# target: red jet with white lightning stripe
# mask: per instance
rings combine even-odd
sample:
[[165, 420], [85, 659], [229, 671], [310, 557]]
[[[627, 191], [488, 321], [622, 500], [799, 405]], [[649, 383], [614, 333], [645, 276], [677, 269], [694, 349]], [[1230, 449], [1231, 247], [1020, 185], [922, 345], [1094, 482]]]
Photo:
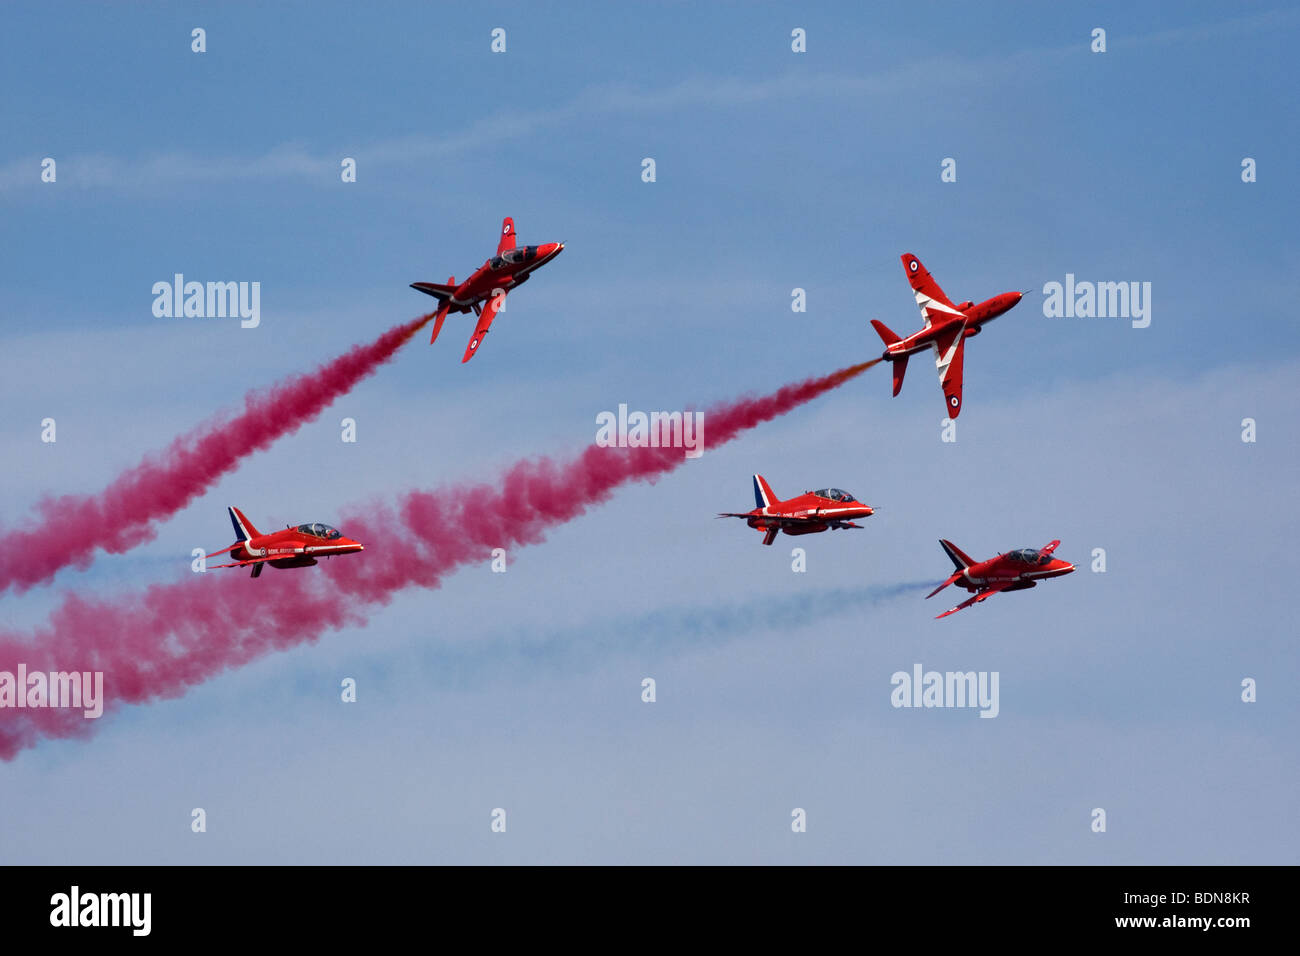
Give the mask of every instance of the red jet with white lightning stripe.
[[935, 619], [947, 616], [1004, 591], [1020, 590], [1035, 587], [1039, 580], [1065, 575], [1076, 570], [1072, 564], [1051, 556], [1061, 541], [1055, 540], [1040, 549], [1023, 549], [1011, 551], [981, 562], [974, 561], [949, 541], [941, 539], [940, 544], [958, 570], [928, 596], [928, 600], [953, 583], [976, 594], [940, 615]]
[[553, 242], [535, 246], [517, 246], [513, 218], [505, 217], [496, 256], [488, 260], [463, 282], [457, 284], [453, 276], [444, 284], [414, 282], [410, 287], [440, 300], [440, 306], [436, 314], [430, 344], [435, 341], [449, 312], [465, 313], [472, 310], [479, 318], [463, 357], [462, 364], [472, 358], [489, 330], [496, 315], [504, 306], [507, 293], [523, 284], [536, 269], [555, 258], [564, 249], [564, 243]]
[[837, 488], [828, 488], [809, 492], [785, 501], [779, 500], [763, 477], [755, 474], [753, 480], [756, 508], [747, 513], [721, 513], [717, 517], [736, 517], [746, 519], [749, 526], [764, 532], [763, 544], [771, 546], [781, 530], [790, 536], [841, 529], [862, 529], [861, 525], [855, 524], [853, 519], [868, 517], [874, 513], [872, 508], [856, 500], [852, 494]]
[[233, 563], [211, 566], [217, 568], [252, 566], [251, 578], [259, 577], [265, 563], [277, 568], [296, 568], [316, 565], [318, 558], [358, 552], [364, 550], [363, 545], [344, 536], [336, 529], [321, 523], [306, 524], [262, 535], [237, 508], [229, 507], [228, 512], [238, 540], [231, 546], [213, 553], [209, 557], [228, 553], [235, 559]]
[[881, 358], [893, 364], [893, 396], [898, 395], [902, 385], [909, 356], [933, 346], [941, 386], [944, 392], [949, 418], [954, 419], [961, 413], [965, 340], [980, 333], [983, 324], [1003, 314], [1020, 302], [1021, 292], [1003, 293], [977, 304], [969, 301], [954, 305], [918, 259], [909, 253], [900, 256], [925, 324], [923, 329], [903, 339], [879, 321], [872, 318], [871, 323], [887, 347]]

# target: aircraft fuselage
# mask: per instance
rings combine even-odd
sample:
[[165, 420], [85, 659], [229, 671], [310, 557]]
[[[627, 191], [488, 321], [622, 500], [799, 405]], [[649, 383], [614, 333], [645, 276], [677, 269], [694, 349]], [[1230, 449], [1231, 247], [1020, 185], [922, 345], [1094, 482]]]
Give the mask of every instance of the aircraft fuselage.
[[1075, 570], [1073, 565], [1063, 560], [1052, 558], [1043, 563], [1022, 562], [1004, 554], [972, 565], [953, 583], [969, 591], [974, 592], [992, 587], [999, 587], [1003, 590], [1017, 590], [1033, 587], [1037, 581], [1064, 575]]
[[983, 325], [1010, 310], [1022, 299], [1022, 293], [1010, 292], [997, 295], [977, 304], [968, 301], [957, 305], [958, 312], [945, 321], [932, 323], [929, 327], [920, 330], [888, 346], [881, 357], [887, 361], [894, 361], [931, 348], [934, 343], [953, 330], [965, 323], [964, 338], [979, 334]]
[[[536, 246], [522, 246], [510, 251], [504, 256], [497, 256], [488, 260], [464, 281], [457, 286], [449, 301], [449, 305], [457, 312], [469, 311], [474, 304], [486, 300], [499, 291], [507, 292], [526, 281], [531, 273], [557, 256], [564, 247], [563, 243], [552, 242]], [[518, 253], [514, 261], [510, 261], [513, 253]]]

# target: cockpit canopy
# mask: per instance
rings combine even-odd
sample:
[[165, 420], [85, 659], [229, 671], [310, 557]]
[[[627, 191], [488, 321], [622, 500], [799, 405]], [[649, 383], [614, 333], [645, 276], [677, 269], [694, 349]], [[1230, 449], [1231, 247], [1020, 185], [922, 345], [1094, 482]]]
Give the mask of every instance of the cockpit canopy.
[[1041, 552], [1036, 549], [1020, 549], [1008, 553], [1007, 557], [1014, 561], [1026, 564], [1035, 565], [1046, 565], [1051, 559], [1051, 555]]
[[296, 530], [302, 533], [329, 540], [340, 538], [341, 534], [338, 530], [328, 525], [317, 522], [298, 526]]
[[488, 267], [494, 271], [499, 271], [509, 265], [517, 265], [525, 263], [536, 257], [537, 251], [537, 246], [525, 246], [507, 250], [500, 255], [489, 260]]
[[848, 492], [837, 488], [827, 488], [810, 492], [815, 496], [838, 502], [851, 502], [856, 500], [855, 496]]

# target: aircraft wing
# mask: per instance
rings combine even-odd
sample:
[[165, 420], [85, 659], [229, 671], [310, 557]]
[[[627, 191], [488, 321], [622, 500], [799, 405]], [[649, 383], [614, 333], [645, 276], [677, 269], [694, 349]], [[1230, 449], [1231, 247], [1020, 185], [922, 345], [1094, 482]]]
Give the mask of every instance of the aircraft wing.
[[514, 249], [516, 245], [515, 229], [512, 217], [507, 217], [503, 220], [501, 234], [497, 251], [498, 256], [502, 255], [505, 251]]
[[[267, 562], [284, 557], [283, 555], [276, 555], [250, 559], [226, 564], [214, 565], [207, 566], [208, 570], [223, 568], [249, 566], [259, 566]], [[254, 577], [259, 572], [259, 567], [254, 567]]]
[[719, 513], [717, 517], [753, 518], [775, 526], [797, 526], [807, 524], [823, 524], [836, 520], [827, 516], [815, 516], [811, 515], [804, 517], [756, 514], [750, 513]]
[[500, 292], [491, 296], [484, 305], [479, 315], [478, 322], [462, 359], [462, 364], [466, 363], [473, 357], [499, 311], [504, 304], [506, 296], [506, 292]]
[[252, 566], [251, 578], [256, 578], [260, 575], [265, 565], [271, 561], [284, 559], [288, 553], [298, 555], [309, 554], [311, 549], [305, 548], [296, 548], [294, 549], [278, 549], [278, 553], [267, 555], [226, 564], [208, 566], [208, 570], [233, 567]]
[[937, 616], [936, 619], [945, 617], [974, 604], [979, 603], [1000, 592], [1008, 587], [1010, 582], [1008, 584], [995, 586], [981, 591], [974, 596]]
[[957, 418], [961, 409], [965, 337], [966, 324], [964, 322], [954, 331], [941, 336], [933, 342], [940, 383], [944, 392], [948, 415], [951, 420]]
[[936, 320], [941, 321], [962, 314], [949, 299], [919, 259], [909, 253], [901, 257], [908, 279], [927, 328]]

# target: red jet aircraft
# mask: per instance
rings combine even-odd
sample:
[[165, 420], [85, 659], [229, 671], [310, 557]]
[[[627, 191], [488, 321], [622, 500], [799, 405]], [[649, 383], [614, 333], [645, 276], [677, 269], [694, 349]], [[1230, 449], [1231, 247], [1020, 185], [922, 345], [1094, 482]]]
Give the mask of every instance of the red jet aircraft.
[[909, 253], [902, 255], [901, 259], [925, 323], [925, 328], [902, 339], [879, 321], [872, 318], [871, 323], [886, 345], [882, 359], [893, 363], [893, 396], [898, 395], [902, 385], [909, 356], [933, 346], [939, 377], [945, 396], [949, 418], [955, 419], [961, 411], [964, 350], [965, 340], [979, 333], [983, 324], [999, 316], [1018, 304], [1022, 297], [1020, 292], [1003, 293], [978, 304], [968, 301], [954, 305], [918, 259]]
[[764, 532], [763, 544], [771, 546], [781, 530], [790, 536], [849, 528], [862, 529], [851, 519], [868, 517], [873, 514], [873, 509], [858, 501], [849, 493], [833, 487], [809, 492], [785, 501], [778, 500], [762, 475], [754, 475], [753, 480], [756, 508], [748, 513], [721, 513], [718, 517], [735, 517], [747, 519], [748, 526]]
[[294, 568], [317, 565], [317, 558], [364, 551], [363, 545], [345, 537], [336, 529], [321, 523], [306, 524], [262, 535], [237, 508], [231, 506], [228, 510], [238, 540], [230, 546], [208, 556], [213, 557], [229, 552], [231, 557], [236, 559], [234, 563], [212, 566], [218, 568], [252, 565], [251, 577], [259, 577], [265, 563], [277, 568]]
[[1014, 550], [980, 562], [975, 562], [949, 541], [941, 539], [940, 543], [956, 568], [956, 572], [926, 597], [932, 597], [953, 583], [976, 594], [970, 598], [937, 616], [936, 620], [985, 600], [997, 593], [1035, 587], [1038, 580], [1064, 575], [1076, 570], [1072, 564], [1051, 556], [1061, 541], [1054, 540], [1040, 550], [1028, 549]]
[[431, 344], [435, 341], [449, 312], [465, 313], [472, 310], [479, 318], [462, 360], [462, 364], [470, 360], [486, 335], [498, 311], [503, 307], [507, 293], [527, 281], [533, 271], [556, 257], [564, 249], [564, 243], [548, 243], [538, 246], [517, 247], [513, 219], [508, 217], [503, 220], [501, 236], [496, 256], [488, 260], [460, 285], [450, 276], [446, 284], [414, 282], [411, 287], [439, 300], [440, 306], [437, 312], [431, 338]]

